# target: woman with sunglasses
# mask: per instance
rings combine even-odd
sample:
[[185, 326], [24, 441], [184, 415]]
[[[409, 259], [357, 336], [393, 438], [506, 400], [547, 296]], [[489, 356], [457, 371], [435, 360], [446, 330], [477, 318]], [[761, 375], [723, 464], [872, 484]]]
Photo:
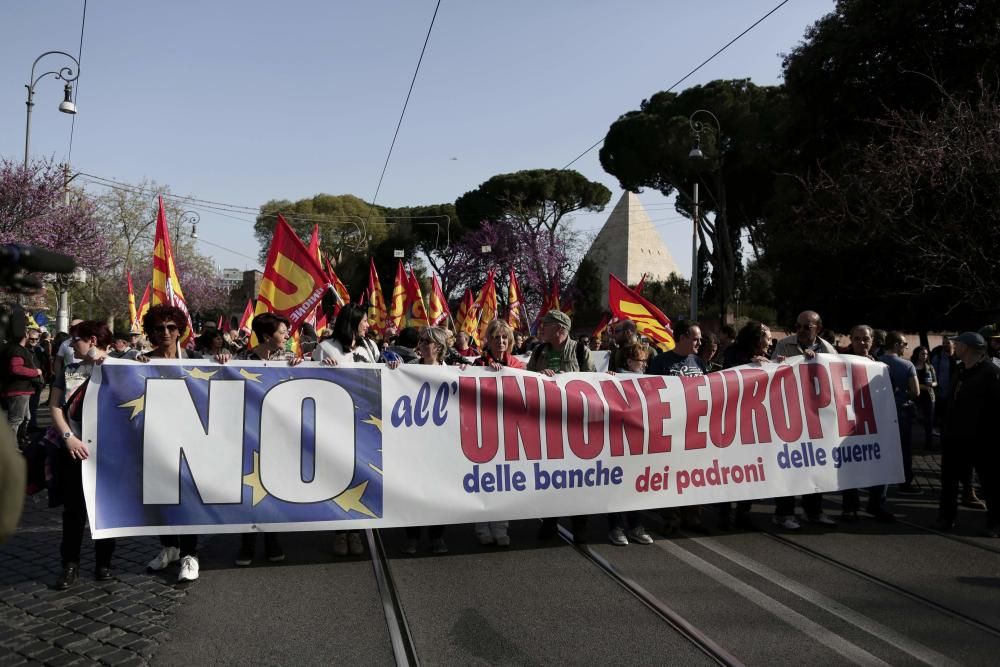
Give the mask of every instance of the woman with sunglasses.
[[[181, 347], [180, 342], [188, 329], [188, 315], [178, 307], [166, 304], [160, 304], [150, 308], [143, 319], [143, 329], [153, 349], [137, 357], [137, 361], [147, 362], [151, 359], [202, 359], [202, 355]], [[175, 535], [160, 535], [161, 549], [158, 555], [147, 564], [148, 571], [162, 571], [175, 562], [180, 561], [178, 584], [193, 581], [199, 578], [199, 563], [197, 555], [197, 535]], [[230, 358], [227, 352], [213, 357], [218, 362], [223, 363]]]
[[[418, 338], [417, 349], [418, 358], [411, 363], [429, 365], [444, 365], [444, 360], [448, 347], [446, 330], [439, 327], [425, 327]], [[448, 553], [448, 548], [443, 536], [445, 527], [441, 525], [428, 527], [432, 553], [438, 555]], [[421, 534], [421, 527], [405, 527], [406, 539], [403, 553], [410, 555], [416, 554]], [[388, 369], [396, 369], [400, 364], [400, 360], [393, 360], [386, 363]]]
[[[59, 375], [54, 378], [50, 393], [50, 411], [55, 427], [62, 436], [64, 448], [60, 449], [55, 462], [58, 472], [56, 477], [61, 483], [63, 499], [63, 517], [61, 551], [63, 571], [53, 588], [64, 591], [78, 581], [81, 545], [87, 514], [82, 483], [82, 461], [89, 458], [90, 452], [82, 437], [83, 398], [93, 369], [107, 356], [113, 337], [106, 323], [97, 320], [82, 322], [76, 326], [70, 343], [78, 361], [62, 366]], [[112, 578], [110, 565], [115, 545], [115, 539], [103, 539], [94, 541], [95, 557], [94, 580], [105, 581]]]

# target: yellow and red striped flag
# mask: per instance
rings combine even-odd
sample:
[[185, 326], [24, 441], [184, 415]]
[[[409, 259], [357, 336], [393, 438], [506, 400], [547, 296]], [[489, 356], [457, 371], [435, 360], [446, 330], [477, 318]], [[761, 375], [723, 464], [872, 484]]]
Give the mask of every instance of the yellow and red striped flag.
[[428, 305], [427, 316], [430, 323], [434, 326], [439, 326], [451, 315], [440, 283], [436, 275], [432, 275], [432, 289], [428, 301]]
[[154, 241], [152, 286], [151, 305], [169, 304], [182, 310], [187, 318], [187, 326], [186, 331], [179, 341], [180, 346], [188, 347], [194, 345], [193, 326], [186, 304], [177, 275], [171, 247], [162, 196], [157, 199], [159, 204]]
[[391, 300], [388, 310], [388, 324], [392, 326], [397, 332], [403, 327], [403, 322], [406, 312], [406, 305], [408, 293], [408, 282], [403, 265], [402, 260], [398, 260], [397, 269]]
[[368, 313], [369, 325], [377, 332], [384, 333], [388, 322], [386, 306], [378, 274], [373, 259], [370, 259], [370, 266], [368, 292], [368, 298], [369, 302]]

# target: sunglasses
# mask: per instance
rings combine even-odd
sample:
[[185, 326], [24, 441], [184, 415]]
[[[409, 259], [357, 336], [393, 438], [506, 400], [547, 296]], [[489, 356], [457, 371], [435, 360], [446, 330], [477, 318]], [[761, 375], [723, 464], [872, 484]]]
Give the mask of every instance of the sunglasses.
[[174, 324], [167, 324], [169, 325], [154, 326], [151, 330], [155, 332], [164, 333], [168, 332], [172, 333], [176, 333], [178, 330], [178, 326]]

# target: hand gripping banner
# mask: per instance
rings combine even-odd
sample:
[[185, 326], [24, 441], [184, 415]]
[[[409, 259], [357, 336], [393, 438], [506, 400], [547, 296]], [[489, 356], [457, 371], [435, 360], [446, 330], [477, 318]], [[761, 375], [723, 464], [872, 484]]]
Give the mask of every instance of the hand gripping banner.
[[85, 397], [84, 438], [93, 453], [82, 469], [94, 538], [148, 534], [315, 530], [458, 523], [609, 512], [785, 496], [893, 483], [903, 479], [895, 405], [885, 365], [853, 356], [819, 355], [817, 360], [746, 366], [697, 377], [590, 374], [565, 374], [549, 378], [524, 371], [406, 365], [392, 371], [378, 364], [336, 368], [306, 363], [291, 368], [287, 363], [135, 362], [107, 360], [93, 376]]

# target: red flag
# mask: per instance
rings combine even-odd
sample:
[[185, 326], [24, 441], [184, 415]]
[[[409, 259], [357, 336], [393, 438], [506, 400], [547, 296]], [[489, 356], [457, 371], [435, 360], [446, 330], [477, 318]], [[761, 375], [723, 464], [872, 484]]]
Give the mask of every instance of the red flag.
[[456, 321], [456, 325], [459, 332], [464, 332], [471, 337], [475, 334], [477, 325], [475, 300], [471, 291], [471, 289], [467, 289], [460, 304]]
[[137, 324], [135, 328], [130, 331], [133, 333], [138, 333], [142, 332], [142, 320], [150, 308], [151, 294], [151, 283], [147, 283], [144, 293], [137, 309]]
[[373, 259], [371, 259], [368, 289], [368, 298], [369, 302], [368, 317], [370, 326], [380, 333], [384, 333], [388, 323], [387, 311], [380, 282]]
[[239, 325], [239, 331], [251, 331], [253, 316], [254, 318], [254, 304], [253, 299], [249, 299], [241, 318]]
[[599, 324], [595, 329], [591, 337], [597, 339], [601, 339], [604, 337], [607, 328], [611, 321], [611, 314], [605, 313], [602, 319]]
[[224, 317], [221, 313], [220, 315], [217, 324], [217, 330], [222, 331]]
[[476, 304], [479, 311], [479, 322], [476, 334], [476, 340], [478, 344], [484, 345], [486, 329], [491, 321], [496, 318], [498, 309], [495, 281], [495, 274], [494, 270], [490, 270], [487, 280], [482, 289]]
[[411, 268], [408, 270], [407, 283], [407, 317], [409, 326], [422, 327], [428, 326], [429, 322], [419, 282]]
[[609, 288], [609, 305], [613, 314], [620, 319], [630, 319], [635, 322], [639, 334], [646, 336], [661, 350], [668, 351], [674, 348], [675, 344], [672, 334], [672, 326], [670, 320], [657, 307], [633, 290], [630, 289], [619, 279], [611, 273]]
[[333, 286], [338, 305], [342, 306], [347, 303], [351, 302], [350, 295], [346, 287], [339, 278], [330, 263], [329, 259], [325, 259], [325, 263], [327, 276], [330, 282]]
[[436, 274], [432, 278], [432, 290], [429, 299], [427, 315], [430, 322], [433, 326], [438, 326], [445, 322], [447, 318], [451, 316], [441, 285]]
[[312, 255], [283, 217], [279, 213], [255, 307], [255, 315], [267, 312], [283, 315], [290, 321], [290, 333], [294, 333], [313, 311], [330, 285], [316, 257]]
[[224, 333], [229, 333], [232, 329], [231, 316], [227, 315], [221, 320], [222, 324], [221, 331]]
[[515, 331], [520, 328], [521, 320], [521, 311], [523, 304], [520, 288], [513, 269], [509, 271], [508, 298], [508, 309], [507, 322]]
[[398, 260], [397, 270], [391, 300], [388, 310], [388, 324], [392, 326], [397, 332], [403, 327], [403, 321], [406, 311], [406, 306], [408, 291], [408, 282], [403, 265], [402, 260]]

